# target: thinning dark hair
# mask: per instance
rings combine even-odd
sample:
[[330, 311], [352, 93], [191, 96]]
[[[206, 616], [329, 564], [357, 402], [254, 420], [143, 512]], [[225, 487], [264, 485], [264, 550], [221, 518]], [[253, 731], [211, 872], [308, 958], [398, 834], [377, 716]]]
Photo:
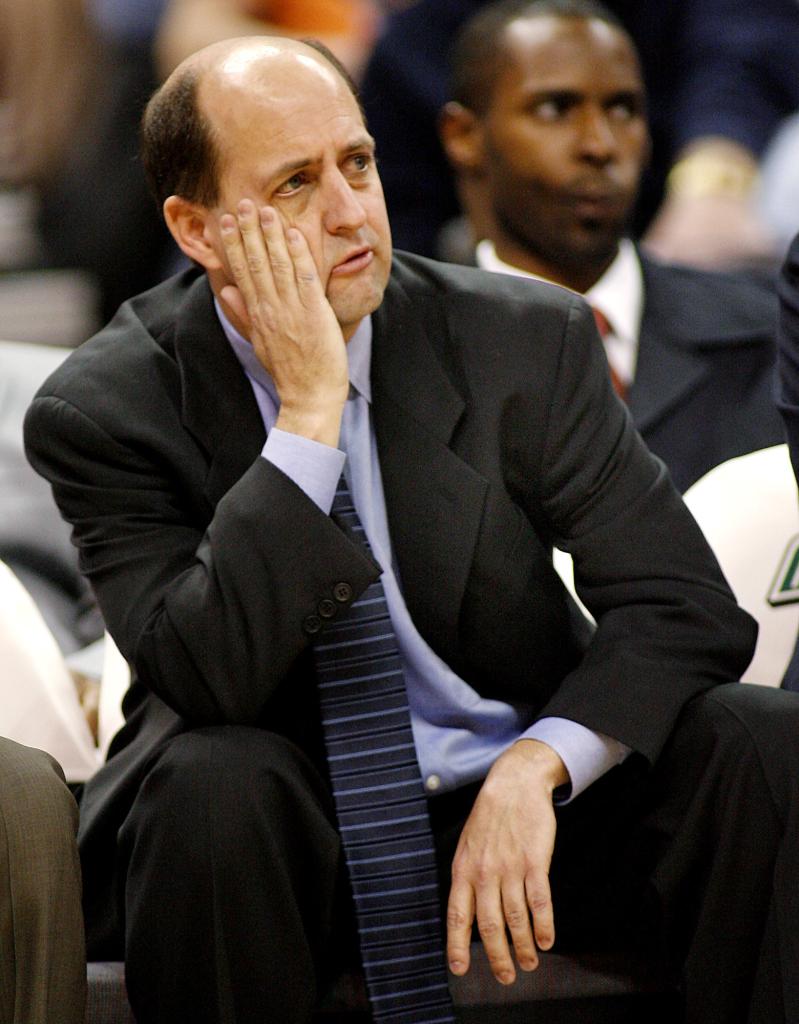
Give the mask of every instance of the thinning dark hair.
[[[190, 65], [177, 75], [172, 77], [153, 94], [144, 111], [140, 128], [140, 153], [149, 188], [160, 209], [168, 196], [175, 195], [207, 207], [215, 205], [219, 195], [219, 179], [222, 157], [219, 135], [198, 105], [198, 90], [202, 72]], [[320, 41], [303, 38], [303, 43], [317, 51], [341, 77], [354, 97], [363, 116], [363, 111], [357, 89], [350, 75], [335, 55]]]
[[630, 39], [626, 28], [617, 16], [598, 0], [500, 0], [481, 9], [461, 27], [453, 42], [450, 52], [450, 82], [449, 97], [481, 115], [485, 113], [490, 103], [496, 81], [506, 66], [507, 54], [502, 39], [505, 30], [510, 23], [518, 19], [551, 16], [563, 18], [593, 19], [603, 21], [624, 33]]

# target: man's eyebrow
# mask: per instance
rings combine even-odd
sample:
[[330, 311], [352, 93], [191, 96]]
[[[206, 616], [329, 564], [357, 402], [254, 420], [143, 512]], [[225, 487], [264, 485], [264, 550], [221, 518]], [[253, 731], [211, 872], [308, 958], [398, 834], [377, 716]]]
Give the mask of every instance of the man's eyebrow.
[[[586, 89], [553, 85], [532, 88], [523, 95], [526, 102], [539, 102], [547, 100], [559, 100], [572, 101], [579, 100], [587, 95]], [[603, 102], [625, 100], [644, 101], [645, 93], [643, 87], [623, 87], [614, 90], [605, 97]]]
[[[278, 166], [270, 177], [281, 179], [299, 170], [321, 162], [319, 157], [308, 156], [293, 160], [289, 160]], [[342, 147], [341, 152], [345, 154], [364, 149], [374, 150], [375, 146], [374, 140], [369, 134], [365, 133], [352, 140]]]
[[553, 85], [549, 87], [537, 87], [531, 88], [524, 93], [524, 98], [526, 102], [536, 102], [555, 99], [568, 100], [578, 99], [584, 95], [584, 91], [579, 89], [570, 87]]
[[643, 87], [635, 88], [620, 88], [607, 97], [606, 102], [613, 103], [623, 101], [643, 104], [645, 100], [645, 93]]

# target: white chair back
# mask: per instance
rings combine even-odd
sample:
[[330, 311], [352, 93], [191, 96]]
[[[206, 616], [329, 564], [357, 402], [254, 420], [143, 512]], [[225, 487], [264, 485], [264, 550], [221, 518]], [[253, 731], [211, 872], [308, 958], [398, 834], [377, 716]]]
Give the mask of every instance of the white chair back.
[[98, 715], [98, 746], [102, 760], [106, 757], [109, 745], [114, 735], [124, 723], [121, 704], [130, 683], [130, 671], [127, 663], [107, 631], [104, 637], [103, 665], [100, 688]]
[[793, 651], [799, 627], [799, 501], [787, 445], [779, 445], [730, 460], [716, 467], [693, 485], [684, 495], [686, 503], [705, 534], [740, 604], [758, 621], [760, 628], [755, 654], [743, 681], [779, 686]]

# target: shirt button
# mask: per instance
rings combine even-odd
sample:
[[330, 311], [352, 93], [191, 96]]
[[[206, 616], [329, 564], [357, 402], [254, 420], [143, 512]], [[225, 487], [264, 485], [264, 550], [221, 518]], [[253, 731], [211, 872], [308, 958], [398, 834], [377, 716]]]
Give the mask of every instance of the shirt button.
[[306, 634], [313, 635], [319, 632], [322, 626], [321, 619], [316, 615], [311, 614], [306, 617], [303, 622], [303, 628]]
[[438, 791], [441, 785], [441, 780], [439, 776], [435, 774], [430, 774], [425, 781], [425, 787], [428, 792], [434, 792]]
[[317, 610], [320, 617], [324, 619], [330, 619], [335, 616], [337, 610], [334, 602], [328, 598], [325, 598], [320, 601], [317, 607]]
[[347, 582], [338, 582], [333, 588], [333, 594], [335, 599], [340, 603], [347, 603], [352, 597], [352, 588]]

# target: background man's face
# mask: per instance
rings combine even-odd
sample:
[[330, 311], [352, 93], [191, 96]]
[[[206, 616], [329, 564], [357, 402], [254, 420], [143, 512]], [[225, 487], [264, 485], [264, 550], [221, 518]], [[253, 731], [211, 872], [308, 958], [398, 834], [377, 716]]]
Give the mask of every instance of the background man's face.
[[505, 35], [509, 63], [497, 79], [488, 111], [483, 118], [485, 183], [498, 229], [516, 249], [526, 250], [549, 266], [573, 267], [585, 261], [610, 263], [628, 219], [649, 148], [642, 83], [637, 58], [625, 35], [603, 22], [576, 18], [537, 17], [510, 23]]
[[[217, 213], [234, 212], [242, 197], [274, 207], [286, 227], [297, 227], [307, 240], [329, 301], [347, 338], [361, 319], [380, 305], [390, 269], [391, 238], [383, 195], [374, 160], [373, 145], [354, 97], [335, 70], [311, 56], [300, 60], [293, 54], [261, 64], [236, 54], [228, 67], [202, 85], [201, 102], [217, 134], [221, 156], [220, 191]], [[224, 264], [224, 248], [217, 233], [214, 246]]]

